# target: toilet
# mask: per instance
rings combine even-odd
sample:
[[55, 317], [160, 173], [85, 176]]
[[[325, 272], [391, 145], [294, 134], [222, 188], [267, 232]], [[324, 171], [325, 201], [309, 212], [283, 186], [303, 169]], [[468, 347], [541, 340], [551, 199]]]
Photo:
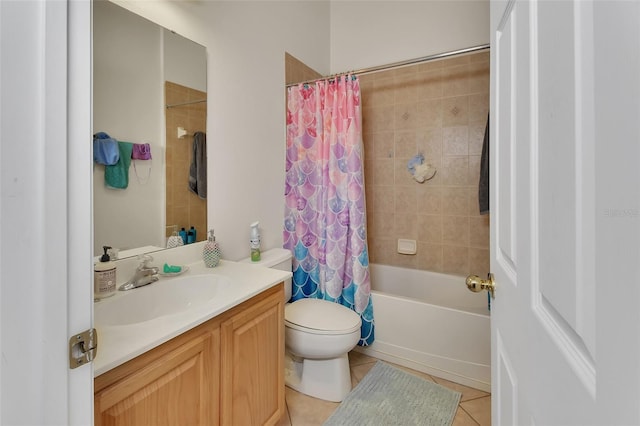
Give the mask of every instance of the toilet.
[[[310, 396], [333, 402], [341, 402], [351, 389], [351, 382], [348, 353], [357, 343], [360, 337], [361, 319], [357, 313], [339, 304], [319, 299], [302, 299], [289, 303], [292, 293], [292, 282], [289, 278], [285, 283], [285, 384], [291, 388]], [[292, 270], [291, 251], [277, 248], [262, 252], [260, 262], [253, 262], [248, 258], [241, 261], [256, 265], [288, 271]]]

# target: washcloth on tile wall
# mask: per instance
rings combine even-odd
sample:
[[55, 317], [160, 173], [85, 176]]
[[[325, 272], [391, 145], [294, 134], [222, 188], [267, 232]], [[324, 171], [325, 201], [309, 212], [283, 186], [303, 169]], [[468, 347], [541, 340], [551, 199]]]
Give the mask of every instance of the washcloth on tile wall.
[[478, 190], [479, 209], [480, 215], [488, 214], [490, 209], [489, 204], [489, 166], [490, 168], [489, 159], [489, 118], [488, 116], [483, 143], [480, 167], [480, 174]]
[[119, 154], [119, 160], [115, 165], [109, 166], [105, 166], [105, 183], [109, 188], [116, 189], [125, 189], [128, 187], [129, 173], [129, 169], [131, 162], [133, 143], [125, 142], [118, 142]]
[[206, 142], [206, 134], [203, 132], [196, 132], [193, 139], [192, 160], [189, 175], [189, 189], [196, 194], [202, 199], [206, 199], [207, 193], [207, 165]]

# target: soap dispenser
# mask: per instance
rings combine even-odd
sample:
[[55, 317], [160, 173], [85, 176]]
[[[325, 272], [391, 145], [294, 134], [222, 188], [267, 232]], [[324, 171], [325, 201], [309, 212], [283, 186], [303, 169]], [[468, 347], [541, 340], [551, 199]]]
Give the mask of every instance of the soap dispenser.
[[95, 299], [102, 299], [114, 295], [116, 291], [116, 263], [111, 260], [107, 251], [112, 248], [108, 246], [103, 246], [104, 253], [101, 257], [99, 262], [94, 267], [94, 295]]
[[250, 225], [250, 256], [252, 262], [257, 262], [261, 260], [261, 256], [260, 245], [261, 243], [259, 231], [259, 222], [257, 221]]
[[216, 242], [213, 228], [209, 232], [208, 239], [203, 248], [203, 259], [205, 266], [211, 268], [217, 266], [220, 260], [221, 256], [221, 252], [219, 244]]

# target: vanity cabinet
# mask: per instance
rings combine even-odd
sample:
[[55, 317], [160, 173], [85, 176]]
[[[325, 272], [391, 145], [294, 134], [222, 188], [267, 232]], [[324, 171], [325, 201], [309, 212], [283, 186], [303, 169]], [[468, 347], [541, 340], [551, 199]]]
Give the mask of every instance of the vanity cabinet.
[[95, 425], [265, 425], [277, 423], [284, 412], [284, 322], [283, 285], [279, 284], [148, 352], [95, 378], [94, 383], [94, 409]]

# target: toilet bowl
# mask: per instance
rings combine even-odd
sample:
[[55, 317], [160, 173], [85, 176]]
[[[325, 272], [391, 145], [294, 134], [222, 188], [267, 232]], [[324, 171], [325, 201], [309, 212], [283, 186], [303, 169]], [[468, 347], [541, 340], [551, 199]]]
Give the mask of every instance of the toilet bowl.
[[[302, 299], [285, 304], [285, 384], [291, 388], [313, 397], [340, 403], [351, 390], [351, 382], [348, 353], [357, 343], [360, 337], [361, 318], [357, 313], [339, 304], [319, 299]], [[291, 252], [285, 249], [272, 249], [262, 253], [260, 262], [251, 262], [249, 258], [242, 261], [262, 266], [291, 271]], [[285, 284], [285, 302], [290, 301], [292, 289], [291, 278]]]

